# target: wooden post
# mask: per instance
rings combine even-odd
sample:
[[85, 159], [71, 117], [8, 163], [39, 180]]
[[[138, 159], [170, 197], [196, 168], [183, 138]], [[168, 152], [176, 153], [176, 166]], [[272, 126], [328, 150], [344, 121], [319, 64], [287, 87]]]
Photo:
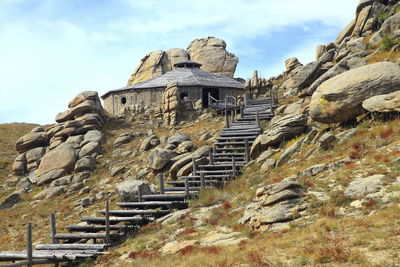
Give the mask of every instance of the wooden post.
[[214, 165], [214, 162], [213, 149], [210, 149], [209, 152], [210, 164], [213, 165]]
[[235, 119], [235, 115], [233, 109], [231, 112], [231, 122], [234, 123]]
[[243, 116], [244, 106], [242, 105], [240, 105], [240, 117], [243, 118]]
[[259, 115], [259, 111], [257, 109], [256, 116], [256, 123], [259, 128], [261, 128]]
[[211, 102], [211, 95], [209, 91], [208, 96], [208, 105], [210, 108], [212, 103]]
[[162, 174], [159, 176], [160, 189], [160, 193], [163, 194], [165, 193], [164, 184], [164, 173], [160, 173]]
[[57, 238], [56, 237], [56, 218], [54, 213], [51, 213], [50, 218], [51, 231], [51, 235], [52, 243], [54, 244], [58, 244], [59, 242]]
[[110, 225], [109, 210], [109, 206], [110, 202], [108, 198], [106, 201], [105, 214], [105, 233], [106, 237], [105, 242], [106, 244], [110, 244], [111, 243], [110, 238]]
[[194, 157], [192, 157], [193, 167], [193, 171], [192, 169], [193, 176], [196, 176], [197, 174], [197, 169], [196, 162]]
[[189, 181], [187, 177], [185, 180], [185, 200], [188, 201], [189, 199]]
[[246, 158], [246, 162], [247, 164], [250, 160], [250, 153], [249, 144], [249, 140], [247, 139], [245, 139], [245, 148]]
[[272, 91], [272, 87], [270, 87], [269, 90], [269, 97], [271, 100], [272, 102], [274, 100], [274, 96]]
[[225, 108], [225, 128], [230, 128], [228, 114], [227, 110]]
[[205, 182], [204, 173], [201, 173], [200, 175], [201, 189], [205, 189]]
[[244, 95], [244, 105], [247, 106], [247, 102], [249, 95], [249, 94], [247, 91]]
[[142, 202], [142, 189], [140, 184], [138, 187], [138, 202]]
[[27, 241], [26, 246], [27, 244], [27, 265], [28, 267], [32, 267], [33, 265], [33, 259], [32, 242], [32, 223], [28, 223], [27, 226], [27, 233], [26, 237]]
[[232, 157], [232, 167], [233, 177], [236, 177], [236, 164], [235, 157]]

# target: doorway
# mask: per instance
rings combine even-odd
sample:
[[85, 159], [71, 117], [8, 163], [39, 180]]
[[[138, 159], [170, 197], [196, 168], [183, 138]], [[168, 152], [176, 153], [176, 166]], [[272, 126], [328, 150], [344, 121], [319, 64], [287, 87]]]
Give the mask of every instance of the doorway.
[[202, 91], [202, 102], [203, 108], [207, 108], [209, 107], [208, 96], [210, 93], [211, 97], [212, 97], [219, 100], [219, 89], [217, 88], [203, 88]]

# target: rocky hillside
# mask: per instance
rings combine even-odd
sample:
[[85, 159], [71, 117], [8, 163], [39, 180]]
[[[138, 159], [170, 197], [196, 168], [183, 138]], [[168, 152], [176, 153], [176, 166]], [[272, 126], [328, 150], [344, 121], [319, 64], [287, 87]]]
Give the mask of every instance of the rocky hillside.
[[131, 76], [128, 81], [128, 86], [136, 83], [145, 81], [149, 79], [157, 77], [164, 74], [169, 71], [173, 70], [173, 65], [184, 60], [191, 60], [196, 62], [202, 64], [201, 69], [232, 78], [239, 60], [234, 54], [230, 53], [226, 50], [226, 44], [223, 40], [213, 37], [193, 40], [189, 45], [187, 49], [175, 48], [166, 51], [160, 50], [151, 52], [141, 59], [141, 61]]
[[[296, 58], [286, 60], [286, 71], [277, 77], [258, 79], [256, 71], [245, 87], [253, 96], [262, 98], [269, 89], [278, 93], [279, 103], [272, 120], [262, 124], [263, 130], [251, 147], [251, 161], [244, 167], [242, 175], [221, 189], [210, 189], [201, 191], [199, 198], [191, 201], [188, 209], [176, 211], [146, 226], [120, 246], [110, 250], [110, 254], [85, 262], [82, 266], [347, 266], [400, 266], [400, 121], [399, 117], [400, 71], [399, 19], [400, 3], [396, 1], [382, 1], [360, 0], [355, 19], [333, 42], [316, 47], [316, 61], [302, 65]], [[19, 155], [14, 163], [14, 173], [1, 180], [0, 217], [17, 219], [0, 221], [0, 250], [24, 249], [24, 223], [34, 221], [34, 240], [39, 243], [48, 240], [49, 227], [47, 216], [54, 210], [60, 219], [60, 228], [78, 220], [81, 215], [93, 215], [104, 206], [104, 200], [110, 197], [113, 208], [119, 200], [136, 199], [139, 184], [144, 184], [147, 191], [156, 191], [158, 177], [162, 174], [172, 180], [181, 175], [189, 174], [193, 166], [193, 158], [200, 162], [209, 162], [208, 149], [223, 127], [223, 118], [214, 116], [206, 110], [197, 110], [196, 120], [182, 122], [177, 126], [163, 126], [162, 116], [150, 112], [133, 114], [117, 118], [108, 118], [102, 111], [94, 92], [84, 92], [71, 100], [68, 110], [57, 115], [57, 124], [34, 129], [18, 140], [7, 140], [7, 144], [15, 141]], [[185, 57], [185, 53], [174, 51], [160, 70], [160, 74], [172, 63], [171, 58]], [[192, 47], [207, 47], [205, 40]], [[66, 164], [52, 164], [58, 159]]]

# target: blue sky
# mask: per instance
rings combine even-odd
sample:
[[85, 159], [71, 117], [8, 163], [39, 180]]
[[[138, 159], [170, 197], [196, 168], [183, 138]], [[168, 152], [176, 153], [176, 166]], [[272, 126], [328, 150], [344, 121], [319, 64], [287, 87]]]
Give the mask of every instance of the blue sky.
[[178, 0], [0, 0], [0, 110], [0, 123], [14, 122], [53, 123], [55, 115], [67, 108], [67, 104], [72, 97], [83, 90], [95, 90], [102, 94], [108, 90], [123, 87], [141, 58], [150, 51], [177, 47], [186, 48], [192, 39], [213, 36], [224, 39], [227, 43], [229, 51], [240, 57], [235, 76], [245, 78], [250, 77], [254, 69], [259, 70], [261, 76], [267, 78], [281, 73], [284, 69], [284, 59], [297, 56], [303, 64], [314, 60], [316, 45], [334, 41], [337, 35], [354, 17], [358, 0], [204, 0], [200, 1]]

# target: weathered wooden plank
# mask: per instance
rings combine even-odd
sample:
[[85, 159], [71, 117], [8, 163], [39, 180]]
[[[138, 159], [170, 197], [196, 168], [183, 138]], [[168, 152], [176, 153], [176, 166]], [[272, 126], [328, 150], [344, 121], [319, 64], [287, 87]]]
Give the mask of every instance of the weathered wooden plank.
[[[50, 264], [62, 262], [60, 261], [55, 260], [41, 259], [33, 259], [32, 262], [33, 265], [46, 264]], [[1, 267], [15, 267], [26, 266], [28, 265], [28, 261], [20, 261], [18, 262], [6, 264], [0, 264]]]
[[[126, 216], [131, 217], [129, 216], [144, 215], [159, 216], [163, 216], [168, 214], [172, 211], [168, 210], [110, 210], [109, 213], [111, 215], [123, 217]], [[104, 215], [105, 214], [105, 210], [100, 210], [99, 213]]]
[[[134, 223], [138, 223], [140, 224], [148, 222], [148, 218], [138, 217], [110, 217], [109, 220], [110, 220], [110, 224], [116, 224], [121, 222]], [[98, 224], [105, 224], [105, 217], [82, 217], [81, 220], [82, 221], [89, 223]]]
[[104, 250], [109, 247], [108, 246], [107, 244], [38, 244], [40, 245], [36, 245], [35, 249], [38, 250], [87, 250], [94, 250], [98, 251], [100, 250]]
[[[73, 232], [79, 231], [80, 232], [90, 232], [94, 233], [102, 231], [105, 231], [106, 229], [105, 225], [69, 225], [65, 227], [68, 231]], [[110, 230], [114, 231], [133, 230], [136, 228], [132, 225], [110, 225]]]
[[[78, 240], [97, 239], [104, 239], [106, 238], [106, 234], [104, 233], [58, 233], [57, 235], [56, 233], [56, 238], [61, 239], [74, 240]], [[110, 232], [110, 237], [113, 238], [122, 237], [123, 235], [123, 233], [118, 233], [112, 232], [111, 234]]]

